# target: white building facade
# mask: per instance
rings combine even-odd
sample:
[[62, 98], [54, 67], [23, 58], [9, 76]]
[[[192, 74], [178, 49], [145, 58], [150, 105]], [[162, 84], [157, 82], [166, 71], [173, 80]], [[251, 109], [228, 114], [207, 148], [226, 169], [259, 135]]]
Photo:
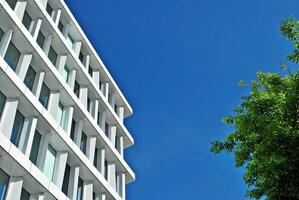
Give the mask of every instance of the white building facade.
[[126, 200], [126, 184], [135, 180], [135, 175], [124, 159], [124, 150], [134, 144], [134, 140], [124, 125], [124, 119], [132, 114], [132, 109], [121, 92], [96, 52], [88, 40], [63, 0], [0, 0], [0, 200]]

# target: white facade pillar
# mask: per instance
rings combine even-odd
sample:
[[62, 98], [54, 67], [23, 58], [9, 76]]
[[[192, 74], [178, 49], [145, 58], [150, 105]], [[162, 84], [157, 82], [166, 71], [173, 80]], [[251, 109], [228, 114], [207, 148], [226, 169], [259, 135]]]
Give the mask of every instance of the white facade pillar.
[[22, 21], [24, 14], [26, 9], [27, 1], [17, 1], [16, 5], [14, 9], [15, 14], [16, 14], [21, 21]]
[[62, 55], [58, 55], [57, 59], [56, 66], [55, 66], [57, 70], [58, 70], [61, 75], [63, 74], [64, 69], [67, 59], [67, 55], [65, 54], [60, 54]]
[[116, 133], [117, 127], [115, 126], [110, 126], [108, 132], [108, 137], [111, 142], [113, 145], [114, 147], [116, 143]]
[[105, 175], [105, 149], [98, 149], [97, 160], [97, 165], [96, 167], [104, 177]]
[[1, 40], [0, 45], [0, 56], [3, 57], [5, 56], [7, 50], [11, 40], [13, 31], [11, 30], [9, 30], [5, 32]]
[[73, 45], [73, 49], [76, 55], [79, 56], [81, 50], [82, 42], [83, 41], [75, 41]]
[[89, 109], [87, 108], [88, 100], [88, 88], [86, 86], [82, 86], [80, 87], [79, 98], [81, 102], [85, 107], [85, 108]]
[[118, 115], [122, 123], [123, 123], [124, 119], [124, 108], [125, 107], [121, 106], [116, 109], [118, 109], [117, 112]]
[[76, 69], [71, 69], [69, 73], [69, 79], [68, 84], [73, 91], [75, 83], [76, 77]]
[[65, 171], [65, 169], [67, 162], [68, 152], [57, 152], [56, 157], [54, 172], [53, 177], [53, 181], [56, 186], [61, 189], [63, 184], [63, 180]]
[[125, 183], [126, 185], [125, 177], [125, 173], [118, 173], [117, 176], [117, 193], [121, 196], [123, 200], [125, 200], [126, 195], [125, 192]]
[[88, 70], [90, 62], [90, 55], [85, 55], [83, 59], [83, 64], [86, 68]]
[[46, 35], [45, 40], [43, 46], [43, 48], [42, 48], [45, 54], [48, 56], [49, 51], [51, 46], [53, 36], [51, 35], [47, 36]]
[[82, 137], [83, 125], [83, 120], [80, 120], [76, 122], [75, 126], [74, 141], [75, 144], [80, 147], [81, 137]]
[[100, 121], [99, 125], [103, 132], [105, 132], [105, 128], [106, 118], [106, 111], [102, 111], [100, 114], [100, 116], [99, 123]]
[[45, 162], [45, 160], [47, 152], [50, 139], [51, 134], [49, 133], [41, 135], [41, 138], [39, 148], [37, 160], [36, 166], [42, 171], [43, 171]]
[[65, 130], [68, 136], [70, 136], [71, 132], [72, 121], [73, 117], [73, 113], [74, 109], [73, 106], [70, 106], [65, 108], [66, 110], [67, 116], [66, 114], [67, 119], [66, 122], [67, 124], [65, 128], [67, 129]]
[[92, 100], [91, 99], [90, 105], [89, 112], [95, 120], [96, 121], [97, 121], [98, 115], [98, 107], [99, 101], [96, 99]]
[[96, 137], [94, 136], [87, 136], [86, 152], [86, 155], [89, 160], [93, 163], [94, 162], [94, 158], [96, 146]]
[[83, 198], [81, 199], [86, 200], [93, 200], [93, 183], [88, 181], [84, 181], [83, 186]]
[[117, 147], [116, 147], [121, 156], [124, 157], [124, 137], [122, 136], [118, 137], [117, 138], [118, 142], [117, 143]]
[[70, 31], [70, 29], [72, 25], [73, 24], [68, 23], [70, 24], [67, 24], [65, 25], [62, 33], [65, 38], [67, 38]]
[[16, 99], [11, 99], [7, 98], [5, 103], [4, 108], [2, 112], [2, 115], [0, 123], [0, 131], [9, 139], [10, 139], [13, 127], [15, 117], [17, 110], [18, 104], [18, 100]]
[[92, 77], [94, 81], [95, 82], [98, 89], [100, 89], [100, 71], [98, 70], [94, 70], [92, 74]]
[[106, 196], [103, 192], [102, 194], [96, 194], [95, 196], [95, 200], [106, 200]]
[[70, 200], [77, 200], [77, 189], [79, 177], [79, 167], [77, 166], [73, 167], [72, 166], [70, 170], [69, 183], [68, 189], [68, 193], [67, 197], [68, 196]]
[[113, 188], [116, 190], [116, 168], [114, 163], [108, 163], [107, 168], [107, 180], [108, 182], [112, 187]]
[[109, 84], [107, 81], [104, 86], [104, 95], [106, 98], [107, 99], [108, 99], [109, 93]]
[[36, 73], [35, 79], [33, 85], [32, 92], [38, 99], [40, 95], [40, 94], [44, 79], [45, 73], [44, 71], [40, 71]]
[[41, 27], [42, 21], [42, 19], [38, 18], [34, 19], [33, 19], [30, 25], [29, 30], [30, 33], [34, 39], [35, 41], [37, 38]]
[[22, 190], [23, 182], [23, 178], [21, 177], [10, 177], [9, 184], [8, 182], [8, 187], [6, 193], [5, 200], [15, 200], [20, 199]]
[[114, 91], [110, 96], [110, 101], [109, 102], [113, 110], [114, 110], [116, 102], [116, 95]]
[[48, 108], [47, 108], [50, 113], [54, 118], [56, 121], [57, 119], [57, 115], [58, 111], [59, 101], [60, 92], [58, 91], [51, 91], [49, 97]]
[[32, 144], [36, 128], [37, 122], [37, 117], [26, 117], [23, 124], [22, 132], [21, 132], [18, 146], [20, 150], [24, 153], [27, 158], [29, 158], [31, 152]]
[[60, 19], [62, 10], [61, 12], [61, 9], [58, 9], [53, 11], [51, 16], [53, 20], [56, 25], [57, 26], [58, 26]]
[[22, 53], [18, 62], [15, 72], [19, 77], [22, 81], [24, 81], [26, 74], [32, 59], [32, 54]]
[[44, 8], [46, 8], [48, 0], [39, 0], [41, 4], [42, 4]]
[[38, 193], [40, 194], [32, 194], [30, 195], [30, 199], [28, 200], [44, 200], [44, 194], [42, 193]]

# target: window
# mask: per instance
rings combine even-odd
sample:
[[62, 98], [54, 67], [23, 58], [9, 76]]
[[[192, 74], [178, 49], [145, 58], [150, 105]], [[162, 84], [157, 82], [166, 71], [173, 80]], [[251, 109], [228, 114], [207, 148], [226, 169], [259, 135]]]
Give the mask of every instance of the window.
[[4, 32], [0, 27], [0, 42], [4, 34]]
[[66, 196], [68, 193], [69, 180], [70, 174], [70, 167], [67, 163], [66, 166], [64, 176], [62, 188], [62, 191]]
[[79, 55], [79, 59], [82, 63], [83, 62], [84, 56], [81, 51]]
[[90, 109], [91, 105], [91, 101], [89, 97], [87, 99], [87, 109], [89, 113], [91, 109], [91, 107]]
[[45, 84], [44, 82], [41, 89], [41, 91], [39, 99], [40, 103], [46, 108], [47, 108], [48, 101], [50, 93], [50, 90], [49, 89]]
[[61, 103], [59, 103], [57, 115], [57, 121], [64, 130], [66, 131], [67, 127], [67, 113], [64, 107]]
[[6, 99], [5, 95], [1, 92], [0, 93], [0, 120], [1, 118], [1, 117], [4, 107], [6, 100]]
[[18, 49], [17, 49], [13, 43], [10, 43], [9, 45], [6, 53], [4, 59], [11, 68], [15, 71], [21, 54], [20, 53]]
[[85, 154], [86, 153], [86, 149], [87, 137], [85, 133], [83, 131], [82, 133], [81, 142], [80, 143], [80, 147], [81, 151]]
[[32, 90], [36, 74], [36, 73], [32, 67], [33, 66], [29, 66], [29, 67], [24, 80], [24, 84], [31, 90]]
[[106, 122], [105, 125], [105, 130], [104, 131], [107, 136], [108, 136], [109, 126]]
[[93, 74], [93, 69], [89, 66], [88, 72], [91, 77], [94, 77], [92, 76]]
[[9, 177], [5, 172], [0, 169], [0, 200], [4, 200], [5, 195], [6, 193], [6, 189], [8, 185]]
[[76, 123], [73, 119], [72, 121], [71, 130], [70, 137], [73, 141], [74, 139], [75, 131], [75, 127]]
[[68, 66], [65, 65], [64, 67], [63, 74], [62, 75], [66, 83], [69, 83], [69, 77], [70, 71], [68, 67]]
[[30, 198], [30, 193], [23, 188], [22, 187], [21, 196], [20, 200], [29, 200]]
[[20, 136], [24, 121], [24, 116], [18, 111], [17, 110], [16, 115], [14, 121], [13, 128], [10, 140], [15, 146], [18, 146], [18, 144]]
[[94, 161], [93, 163], [95, 167], [97, 167], [97, 163], [98, 163], [97, 159], [98, 155], [98, 150], [99, 149], [95, 148]]
[[51, 17], [53, 9], [52, 8], [49, 3], [48, 3], [46, 7], [47, 14], [48, 13]]
[[83, 200], [83, 181], [79, 176], [78, 185], [77, 196], [76, 200]]
[[6, 0], [6, 1], [10, 7], [14, 10], [15, 6], [16, 6], [17, 0]]
[[40, 31], [37, 38], [37, 42], [40, 47], [43, 48], [44, 42], [45, 41], [45, 37], [41, 31]]
[[74, 93], [75, 93], [78, 98], [79, 96], [80, 87], [77, 81], [75, 81], [74, 89]]
[[71, 48], [73, 48], [74, 40], [70, 34], [68, 34], [67, 39], [68, 43]]
[[29, 29], [31, 24], [32, 18], [28, 13], [29, 12], [25, 11], [24, 14], [22, 22], [24, 26], [25, 26], [28, 31]]
[[61, 21], [59, 21], [58, 28], [61, 32], [62, 34], [64, 27], [64, 26]]
[[36, 131], [34, 137], [31, 150], [30, 156], [29, 158], [31, 162], [35, 164], [37, 163], [37, 159], [39, 150], [39, 147], [41, 139], [41, 135]]
[[49, 60], [50, 60], [55, 67], [57, 59], [57, 54], [53, 48], [51, 47], [50, 47], [48, 55]]
[[46, 155], [45, 163], [44, 167], [43, 172], [49, 180], [52, 180], [54, 172], [55, 163], [57, 151], [56, 153], [55, 149], [50, 145], [49, 144]]

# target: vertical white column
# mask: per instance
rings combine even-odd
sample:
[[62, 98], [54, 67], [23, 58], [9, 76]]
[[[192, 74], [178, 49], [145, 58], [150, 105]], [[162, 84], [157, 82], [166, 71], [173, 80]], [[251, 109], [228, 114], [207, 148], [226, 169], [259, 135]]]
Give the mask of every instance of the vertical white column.
[[83, 64], [86, 68], [88, 70], [90, 62], [90, 55], [85, 55], [83, 59]]
[[51, 16], [53, 20], [56, 25], [57, 26], [58, 26], [60, 19], [62, 10], [61, 12], [61, 9], [58, 9], [53, 11]]
[[22, 81], [24, 80], [28, 69], [32, 59], [32, 54], [22, 53], [18, 62], [15, 72], [19, 77]]
[[0, 123], [0, 131], [9, 139], [10, 139], [12, 130], [13, 128], [14, 121], [17, 110], [18, 104], [18, 100], [16, 99], [11, 99], [7, 98], [5, 103]]
[[80, 100], [83, 105], [87, 108], [88, 96], [88, 88], [86, 86], [82, 86], [80, 87], [79, 98]]
[[22, 20], [24, 15], [27, 3], [27, 1], [17, 1], [16, 5], [14, 9], [14, 11], [17, 16], [20, 20]]
[[44, 8], [46, 8], [48, 0], [40, 0], [40, 1]]
[[6, 193], [5, 200], [15, 200], [20, 199], [22, 190], [23, 182], [23, 178], [21, 177], [10, 177], [9, 184], [8, 182], [8, 187]]
[[21, 132], [18, 146], [20, 150], [24, 153], [27, 158], [29, 158], [32, 146], [32, 144], [36, 128], [37, 122], [37, 117], [26, 117], [23, 124], [22, 132]]
[[99, 125], [100, 127], [103, 131], [104, 132], [105, 132], [105, 128], [106, 118], [106, 111], [102, 111], [100, 114], [100, 121], [99, 119], [100, 123]]
[[42, 193], [38, 193], [40, 194], [31, 194], [29, 200], [44, 200], [44, 194]]
[[70, 31], [70, 29], [72, 25], [73, 24], [68, 23], [70, 24], [67, 24], [65, 25], [62, 33], [65, 38], [67, 38], [68, 35]]
[[41, 138], [39, 148], [37, 160], [36, 166], [42, 171], [43, 171], [45, 163], [45, 160], [47, 152], [50, 139], [51, 133], [49, 133], [41, 135]]
[[116, 147], [118, 151], [123, 158], [124, 154], [124, 137], [122, 136], [118, 137], [117, 138], [118, 142], [117, 143], [117, 147]]
[[73, 167], [72, 166], [70, 170], [69, 183], [68, 189], [68, 193], [67, 197], [68, 196], [70, 200], [77, 200], [77, 189], [79, 177], [79, 167], [77, 166]]
[[72, 121], [73, 117], [73, 113], [74, 109], [73, 106], [70, 106], [65, 108], [67, 114], [66, 115], [67, 118], [66, 121], [67, 124], [65, 126], [66, 130], [65, 130], [68, 136], [70, 136], [71, 132]]
[[36, 73], [35, 79], [33, 85], [32, 91], [34, 95], [38, 98], [39, 98], [43, 82], [45, 74], [45, 72], [44, 71], [40, 71]]
[[107, 81], [104, 86], [104, 95], [106, 98], [107, 99], [108, 99], [109, 93], [109, 84]]
[[125, 173], [118, 173], [117, 176], [117, 192], [122, 198], [123, 199], [125, 200], [126, 195], [125, 192], [125, 183], [126, 185], [125, 178]]
[[115, 105], [116, 101], [116, 96], [115, 92], [113, 92], [110, 97], [110, 102], [109, 102], [113, 110], [114, 110]]
[[114, 147], [116, 143], [116, 128], [117, 130], [116, 126], [110, 126], [108, 132], [108, 137], [111, 142], [113, 145]]
[[42, 48], [45, 54], [48, 56], [49, 51], [51, 46], [53, 36], [51, 35], [47, 36], [46, 35], [45, 40], [43, 46], [43, 48]]
[[53, 117], [57, 120], [57, 116], [59, 103], [59, 98], [60, 94], [59, 91], [51, 91], [49, 96], [48, 109], [48, 110]]
[[67, 59], [67, 55], [65, 54], [60, 54], [62, 55], [58, 55], [57, 59], [56, 66], [55, 66], [57, 70], [58, 70], [61, 75], [63, 74], [64, 69]]
[[76, 55], [79, 56], [81, 50], [82, 42], [80, 41], [75, 41], [73, 45], [73, 49]]
[[117, 113], [122, 123], [123, 123], [124, 119], [124, 108], [125, 107], [121, 106], [117, 108], [119, 109], [118, 110]]
[[78, 120], [80, 121], [77, 121], [75, 125], [75, 129], [74, 132], [75, 130], [74, 137], [74, 143], [78, 146], [80, 146], [81, 139], [82, 135], [83, 125], [83, 120]]
[[95, 200], [106, 200], [106, 196], [103, 192], [102, 194], [96, 194], [95, 196]]
[[11, 30], [9, 30], [5, 32], [1, 40], [0, 45], [0, 56], [3, 57], [5, 56], [7, 50], [11, 40], [13, 31]]
[[97, 166], [96, 166], [97, 168], [104, 177], [105, 175], [105, 149], [100, 149], [98, 150], [97, 159]]
[[108, 183], [112, 186], [112, 188], [116, 189], [116, 168], [114, 163], [108, 163], [107, 170], [107, 179]]
[[98, 105], [99, 101], [96, 99], [92, 100], [91, 99], [90, 105], [89, 112], [95, 120], [96, 121], [97, 121], [98, 115]]
[[94, 161], [94, 157], [96, 145], [96, 137], [94, 136], [87, 136], [86, 152], [86, 155], [89, 160], [93, 163]]
[[33, 19], [30, 25], [29, 30], [30, 33], [34, 39], [35, 40], [37, 39], [38, 35], [39, 32], [41, 27], [42, 21], [42, 19], [38, 18], [34, 19]]
[[71, 69], [69, 73], [69, 79], [68, 84], [73, 91], [75, 83], [76, 77], [76, 69]]
[[83, 199], [86, 200], [93, 200], [93, 183], [88, 181], [84, 181], [83, 186]]
[[100, 71], [98, 70], [94, 70], [92, 76], [93, 79], [96, 84], [97, 88], [100, 89]]
[[56, 157], [55, 165], [54, 169], [53, 180], [54, 184], [60, 189], [62, 188], [63, 181], [65, 170], [65, 169], [67, 162], [68, 152], [57, 152]]

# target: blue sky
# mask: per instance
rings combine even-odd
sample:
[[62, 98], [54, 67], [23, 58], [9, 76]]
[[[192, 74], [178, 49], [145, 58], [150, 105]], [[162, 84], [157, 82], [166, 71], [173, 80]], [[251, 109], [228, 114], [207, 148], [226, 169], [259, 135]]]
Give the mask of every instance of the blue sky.
[[232, 110], [240, 101], [240, 97], [246, 95], [248, 89], [239, 87], [237, 83], [241, 80], [254, 80], [256, 71], [280, 71], [280, 65], [285, 63], [285, 57], [290, 51], [290, 45], [278, 32], [280, 22], [287, 16], [299, 16], [299, 2], [295, 0], [205, 0], [128, 0], [124, 1], [114, 0], [65, 0], [71, 9], [111, 73], [134, 109], [134, 114], [126, 120], [126, 125], [135, 139], [136, 145], [126, 151], [126, 159], [136, 173], [137, 181], [127, 186], [127, 200], [134, 200], [243, 200], [246, 187], [242, 179], [242, 170], [234, 168], [233, 156], [225, 154], [214, 155], [209, 152], [210, 145], [213, 140], [225, 137], [232, 129], [222, 124], [221, 119], [226, 116], [232, 114]]

